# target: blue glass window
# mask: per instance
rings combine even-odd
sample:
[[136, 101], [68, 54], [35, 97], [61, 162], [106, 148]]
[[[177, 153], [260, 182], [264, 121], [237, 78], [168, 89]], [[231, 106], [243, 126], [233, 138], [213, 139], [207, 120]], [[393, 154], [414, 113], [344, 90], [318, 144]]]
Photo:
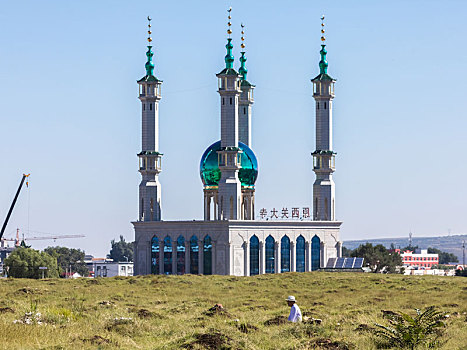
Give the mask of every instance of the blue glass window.
[[167, 274], [172, 274], [172, 242], [170, 237], [166, 236], [164, 240], [164, 273]]
[[153, 274], [157, 274], [159, 273], [160, 255], [159, 241], [157, 237], [155, 236], [154, 236], [151, 241], [151, 273]]
[[275, 242], [274, 238], [272, 236], [268, 236], [266, 239], [265, 244], [265, 262], [266, 266], [265, 267], [265, 272], [268, 273], [275, 273], [275, 255], [274, 257]]
[[204, 261], [203, 260], [204, 266], [204, 274], [207, 275], [211, 275], [212, 273], [212, 246], [211, 239], [209, 235], [207, 235], [204, 239], [204, 247], [203, 251]]
[[318, 270], [320, 267], [320, 241], [319, 237], [315, 235], [312, 239], [311, 248], [312, 271]]
[[190, 273], [193, 274], [197, 274], [199, 273], [198, 268], [199, 255], [198, 250], [199, 252], [198, 243], [198, 239], [194, 234], [190, 239]]
[[257, 275], [259, 274], [259, 241], [258, 237], [255, 235], [250, 238], [250, 276]]
[[290, 240], [287, 236], [283, 236], [281, 240], [281, 273], [290, 271]]
[[305, 241], [304, 237], [300, 235], [297, 239], [296, 244], [296, 271], [299, 272], [305, 272]]
[[185, 274], [185, 241], [184, 237], [180, 235], [177, 240], [177, 251], [176, 255], [177, 263], [177, 274]]

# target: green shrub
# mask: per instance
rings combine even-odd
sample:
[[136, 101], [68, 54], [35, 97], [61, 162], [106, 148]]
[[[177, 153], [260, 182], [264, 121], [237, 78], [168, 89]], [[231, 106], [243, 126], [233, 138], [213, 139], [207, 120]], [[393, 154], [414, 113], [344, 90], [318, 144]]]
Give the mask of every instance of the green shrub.
[[383, 317], [389, 321], [389, 326], [382, 325], [377, 323], [375, 324], [377, 328], [372, 331], [375, 335], [383, 339], [383, 343], [378, 345], [410, 349], [415, 349], [420, 345], [425, 344], [432, 348], [436, 347], [439, 343], [439, 339], [442, 335], [443, 331], [446, 326], [445, 321], [448, 316], [446, 313], [436, 311], [435, 306], [431, 306], [422, 311], [415, 308], [417, 316], [413, 317], [407, 314], [388, 311], [383, 311]]

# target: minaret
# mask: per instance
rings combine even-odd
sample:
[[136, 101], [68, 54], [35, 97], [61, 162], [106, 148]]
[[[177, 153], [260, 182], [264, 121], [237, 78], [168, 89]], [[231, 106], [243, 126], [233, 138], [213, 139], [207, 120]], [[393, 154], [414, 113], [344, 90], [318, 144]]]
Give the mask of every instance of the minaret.
[[231, 7], [228, 11], [228, 37], [226, 46], [227, 52], [225, 59], [226, 67], [221, 72], [217, 74], [219, 85], [218, 91], [221, 99], [221, 149], [218, 153], [219, 167], [221, 174], [218, 186], [218, 214], [217, 218], [220, 220], [237, 220], [241, 218], [241, 201], [242, 197], [241, 186], [238, 176], [239, 169], [241, 168], [240, 159], [240, 155], [241, 151], [238, 146], [239, 135], [238, 128], [238, 111], [241, 77], [233, 67], [234, 58], [232, 54], [231, 24]]
[[241, 89], [242, 91], [240, 95], [239, 106], [239, 127], [239, 141], [245, 144], [251, 148], [251, 125], [252, 107], [251, 107], [254, 102], [253, 94], [253, 90], [255, 86], [250, 83], [247, 79], [247, 68], [245, 67], [245, 63], [247, 60], [245, 56], [245, 45], [244, 26], [245, 25], [241, 24], [241, 35], [241, 46], [242, 50], [240, 59], [241, 66], [239, 70], [239, 74], [241, 75]]
[[146, 52], [147, 60], [145, 65], [146, 71], [146, 75], [138, 81], [139, 87], [139, 98], [141, 102], [142, 114], [142, 151], [138, 154], [139, 160], [139, 171], [142, 176], [142, 180], [139, 186], [139, 221], [161, 221], [161, 186], [159, 182], [158, 176], [161, 171], [161, 153], [159, 153], [159, 101], [161, 98], [161, 85], [162, 81], [157, 79], [154, 75], [154, 65], [152, 61], [153, 54], [152, 50], [151, 25], [151, 18], [148, 16], [148, 51]]
[[323, 221], [335, 221], [335, 185], [331, 175], [335, 170], [335, 153], [332, 148], [332, 101], [334, 97], [334, 86], [335, 80], [327, 74], [328, 64], [326, 60], [326, 49], [324, 33], [324, 16], [322, 16], [321, 31], [322, 34], [321, 39], [322, 43], [320, 51], [321, 59], [319, 63], [320, 70], [320, 74], [312, 80], [313, 86], [313, 96], [316, 102], [316, 150], [312, 153], [314, 161], [313, 170], [316, 175], [316, 179], [313, 185], [313, 219]]

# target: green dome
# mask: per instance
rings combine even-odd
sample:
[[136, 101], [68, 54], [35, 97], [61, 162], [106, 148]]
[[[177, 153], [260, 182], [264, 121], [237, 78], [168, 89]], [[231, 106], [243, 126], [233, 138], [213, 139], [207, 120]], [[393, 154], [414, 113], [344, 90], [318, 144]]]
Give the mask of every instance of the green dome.
[[[221, 176], [221, 173], [218, 164], [218, 156], [217, 151], [221, 151], [221, 141], [217, 141], [207, 148], [201, 158], [200, 167], [200, 176], [204, 186], [207, 187], [217, 187]], [[239, 179], [243, 187], [253, 187], [257, 178], [258, 172], [258, 165], [256, 157], [253, 151], [248, 146], [241, 142], [239, 142], [239, 147], [242, 152], [241, 155], [241, 168], [239, 171]]]

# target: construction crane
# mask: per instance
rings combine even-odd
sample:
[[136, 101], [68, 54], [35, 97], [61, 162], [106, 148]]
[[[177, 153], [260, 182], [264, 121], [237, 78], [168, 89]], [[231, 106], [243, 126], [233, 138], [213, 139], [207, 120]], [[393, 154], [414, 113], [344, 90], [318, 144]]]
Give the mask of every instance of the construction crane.
[[[24, 237], [24, 233], [23, 236], [23, 241], [42, 240], [50, 240], [48, 239], [54, 240], [54, 242], [58, 239], [79, 238], [83, 238], [87, 236], [78, 234], [70, 235], [54, 235], [44, 236], [28, 237]], [[19, 229], [17, 229], [16, 236], [16, 238], [3, 238], [0, 240], [5, 241], [14, 241], [16, 247], [20, 246], [19, 231]]]
[[[22, 188], [24, 181], [29, 178], [30, 174], [23, 174], [23, 176], [15, 196], [11, 205], [4, 223], [2, 228], [0, 232], [0, 240], [2, 239], [3, 235], [9, 220], [14, 207], [16, 203], [18, 197]], [[28, 181], [26, 181], [26, 186], [28, 186]]]

